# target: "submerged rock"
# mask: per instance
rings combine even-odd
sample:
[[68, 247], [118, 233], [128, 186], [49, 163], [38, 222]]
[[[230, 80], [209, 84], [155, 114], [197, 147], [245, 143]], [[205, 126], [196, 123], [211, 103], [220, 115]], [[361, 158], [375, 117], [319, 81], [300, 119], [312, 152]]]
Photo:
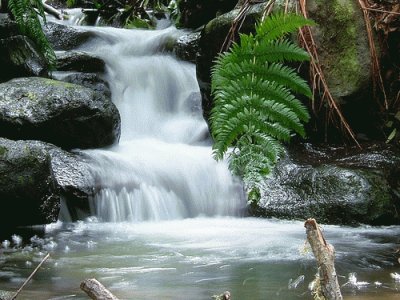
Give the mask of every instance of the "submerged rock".
[[48, 66], [43, 56], [36, 48], [33, 42], [28, 38], [19, 34], [18, 36], [9, 37], [4, 39], [0, 39], [0, 63], [1, 67], [0, 78], [0, 83], [16, 77], [35, 76], [42, 76], [47, 77], [48, 73]]
[[262, 183], [260, 202], [252, 213], [270, 217], [303, 219], [316, 218], [320, 223], [341, 224], [357, 224], [361, 223], [376, 225], [400, 224], [400, 217], [397, 212], [400, 205], [400, 155], [398, 151], [389, 149], [383, 150], [373, 147], [356, 154], [345, 154], [339, 155], [329, 150], [323, 149], [308, 149], [304, 148], [293, 151], [279, 163], [271, 177]]
[[120, 117], [117, 109], [110, 99], [88, 88], [73, 84], [42, 78], [18, 78], [0, 85], [0, 136], [15, 139], [34, 139], [49, 142], [66, 149], [77, 148], [92, 148], [106, 146], [118, 141], [120, 133]]
[[0, 220], [0, 225], [6, 227], [10, 227], [26, 225], [44, 224], [56, 221], [58, 216], [60, 198], [53, 177], [51, 167], [51, 162], [49, 153], [39, 145], [26, 141], [13, 141], [0, 138], [0, 194], [3, 216]]

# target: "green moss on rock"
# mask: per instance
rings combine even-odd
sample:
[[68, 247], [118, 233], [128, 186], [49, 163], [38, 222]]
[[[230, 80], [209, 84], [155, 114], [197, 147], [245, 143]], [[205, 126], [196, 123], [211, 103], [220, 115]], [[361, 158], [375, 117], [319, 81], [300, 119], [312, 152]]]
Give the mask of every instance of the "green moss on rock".
[[332, 94], [337, 98], [350, 96], [358, 94], [366, 88], [370, 81], [371, 68], [370, 65], [370, 53], [366, 29], [361, 11], [354, 0], [338, 0], [328, 1], [312, 0], [308, 2], [308, 8], [310, 16], [313, 19], [320, 25], [315, 28], [315, 36], [320, 56], [320, 62], [322, 66]]

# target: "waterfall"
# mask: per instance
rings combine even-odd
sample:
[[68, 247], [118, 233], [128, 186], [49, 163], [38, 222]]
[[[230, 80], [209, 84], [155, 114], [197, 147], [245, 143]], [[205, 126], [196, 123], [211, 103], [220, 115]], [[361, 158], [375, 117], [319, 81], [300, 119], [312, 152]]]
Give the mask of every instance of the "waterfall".
[[207, 126], [202, 116], [200, 95], [195, 73], [195, 65], [180, 61], [170, 54], [163, 53], [163, 49], [177, 37], [183, 35], [181, 31], [171, 27], [163, 30], [127, 30], [111, 28], [93, 28], [99, 38], [86, 46], [85, 50], [91, 51], [106, 61], [106, 78], [110, 85], [113, 101], [119, 109], [122, 125], [121, 138], [119, 144], [106, 149], [86, 150], [82, 152], [93, 160], [92, 171], [101, 189], [92, 201], [93, 211], [101, 220], [108, 222], [180, 219], [201, 216], [238, 216], [245, 206], [241, 183], [231, 175], [225, 162], [214, 162]]

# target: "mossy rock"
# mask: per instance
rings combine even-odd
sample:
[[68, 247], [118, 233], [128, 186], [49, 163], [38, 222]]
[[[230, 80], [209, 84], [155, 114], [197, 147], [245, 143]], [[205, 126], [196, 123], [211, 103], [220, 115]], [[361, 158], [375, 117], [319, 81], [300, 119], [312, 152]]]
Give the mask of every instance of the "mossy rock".
[[371, 63], [370, 50], [365, 22], [358, 1], [354, 0], [335, 0], [329, 1], [315, 0], [307, 1], [307, 8], [310, 18], [314, 20], [318, 25], [312, 28], [314, 35], [319, 55], [321, 65], [330, 90], [333, 96], [340, 100], [363, 96], [369, 91], [371, 79]]
[[0, 63], [1, 67], [0, 78], [0, 83], [16, 77], [35, 76], [40, 76], [44, 77], [48, 76], [48, 65], [42, 54], [37, 49], [33, 42], [25, 36], [19, 35], [10, 37], [4, 39], [0, 39]]
[[45, 224], [56, 221], [58, 216], [60, 200], [54, 181], [51, 168], [50, 157], [47, 151], [37, 145], [22, 141], [13, 141], [0, 138], [0, 195], [2, 211], [8, 218], [0, 218], [0, 225], [8, 227], [41, 224]]
[[12, 139], [29, 139], [49, 142], [66, 149], [79, 148], [96, 148], [110, 145], [119, 140], [120, 130], [120, 118], [118, 110], [108, 97], [91, 89], [75, 84], [39, 77], [19, 78], [0, 84], [0, 136]]
[[265, 180], [261, 189], [259, 205], [252, 205], [253, 213], [262, 216], [295, 219], [317, 218], [321, 223], [354, 225], [358, 224], [387, 225], [400, 223], [400, 217], [397, 212], [400, 205], [400, 152], [396, 149], [384, 149], [368, 148], [357, 154], [332, 155], [336, 150], [312, 148], [308, 146], [300, 156], [298, 149], [291, 150], [289, 155], [280, 161], [271, 177]]

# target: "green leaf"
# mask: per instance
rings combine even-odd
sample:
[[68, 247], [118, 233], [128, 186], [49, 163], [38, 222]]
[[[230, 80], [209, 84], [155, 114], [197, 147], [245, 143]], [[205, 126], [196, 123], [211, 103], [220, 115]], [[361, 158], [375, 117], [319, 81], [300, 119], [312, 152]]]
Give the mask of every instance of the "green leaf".
[[[240, 43], [234, 43], [229, 51], [218, 56], [212, 69], [212, 79], [211, 86], [214, 103], [210, 116], [211, 130], [214, 141], [213, 150], [215, 159], [221, 159], [228, 153], [230, 169], [235, 173], [242, 176], [244, 180], [249, 186], [253, 186], [264, 176], [269, 174], [283, 152], [283, 142], [288, 142], [292, 134], [297, 133], [305, 137], [305, 131], [302, 122], [309, 121], [309, 115], [307, 109], [294, 95], [298, 93], [311, 98], [312, 93], [306, 81], [301, 78], [294, 69], [283, 64], [287, 61], [306, 61], [310, 58], [305, 51], [290, 41], [283, 39], [284, 35], [297, 29], [302, 26], [315, 24], [301, 16], [277, 14], [266, 19], [256, 27], [256, 34], [240, 35]], [[229, 151], [229, 146], [234, 149]]]

